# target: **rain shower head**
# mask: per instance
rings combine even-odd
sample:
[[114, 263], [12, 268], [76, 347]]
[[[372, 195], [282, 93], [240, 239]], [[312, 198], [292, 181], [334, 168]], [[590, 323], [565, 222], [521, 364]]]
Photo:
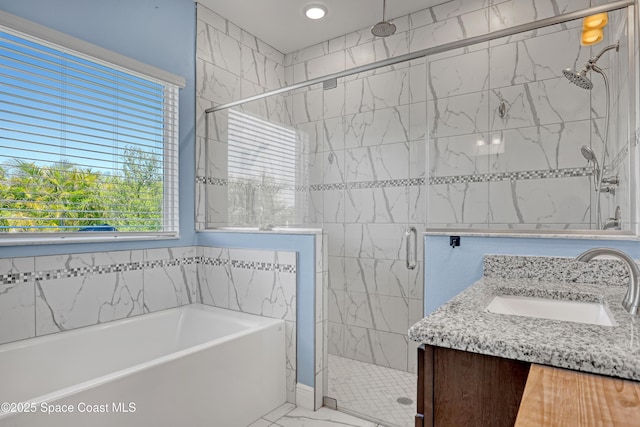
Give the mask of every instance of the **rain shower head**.
[[562, 71], [564, 75], [570, 82], [583, 89], [591, 90], [593, 87], [593, 83], [586, 77], [586, 73], [592, 70], [604, 75], [603, 71], [595, 64], [605, 52], [614, 49], [619, 52], [619, 41], [614, 44], [606, 47], [602, 51], [592, 58], [588, 60], [583, 69], [579, 72], [578, 72], [571, 68], [567, 68]]
[[386, 37], [391, 35], [395, 33], [396, 27], [394, 24], [387, 21], [381, 21], [373, 26], [371, 29], [372, 34], [378, 37]]
[[376, 24], [371, 28], [371, 32], [374, 36], [381, 37], [386, 37], [391, 35], [396, 32], [396, 26], [392, 23], [385, 20], [386, 8], [386, 0], [383, 0], [383, 10], [382, 21]]
[[570, 82], [583, 89], [590, 90], [593, 88], [593, 84], [586, 76], [587, 69], [586, 68], [579, 72], [577, 72], [571, 68], [567, 68], [562, 71], [564, 75]]

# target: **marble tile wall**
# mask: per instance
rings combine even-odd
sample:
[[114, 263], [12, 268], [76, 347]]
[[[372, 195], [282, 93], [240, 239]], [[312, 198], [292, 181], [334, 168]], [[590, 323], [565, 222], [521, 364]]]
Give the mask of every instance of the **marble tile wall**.
[[[202, 5], [197, 4], [196, 71], [196, 199], [195, 214], [196, 228], [200, 230], [216, 226], [229, 225], [228, 151], [227, 138], [228, 113], [224, 111], [207, 115], [203, 112], [208, 108], [244, 98], [284, 86], [284, 54]], [[285, 109], [283, 97], [274, 97], [237, 107], [236, 110], [284, 124], [289, 122], [288, 113]]]
[[[626, 12], [610, 13], [613, 22], [602, 44], [590, 48], [580, 47], [581, 20], [483, 43], [466, 49], [428, 57], [427, 107], [429, 126], [429, 185], [428, 209], [429, 227], [442, 227], [512, 229], [595, 229], [595, 199], [592, 182], [593, 169], [580, 154], [580, 147], [585, 144], [592, 147], [600, 159], [603, 146], [605, 98], [604, 86], [597, 75], [591, 76], [595, 83], [593, 91], [582, 90], [568, 83], [560, 71], [565, 68], [581, 69], [586, 61], [607, 45], [623, 37]], [[619, 172], [623, 182], [617, 195], [602, 194], [603, 217], [612, 216], [616, 205], [622, 205], [623, 211], [629, 213], [628, 192], [629, 175], [625, 147], [629, 138], [618, 134], [628, 128], [629, 107], [622, 88], [628, 80], [628, 66], [615, 55], [615, 65], [605, 66], [615, 81], [612, 92], [613, 119], [609, 139], [619, 141], [609, 145], [609, 173]], [[532, 10], [528, 6], [533, 2], [515, 1], [491, 6], [488, 10], [488, 28], [492, 31], [506, 23], [513, 25], [529, 21], [529, 12], [537, 11], [531, 18], [539, 19], [554, 13], [538, 2]], [[557, 14], [589, 7], [587, 1], [554, 2]], [[621, 57], [628, 56], [628, 48], [622, 43]], [[501, 103], [506, 108], [502, 116], [499, 111]]]
[[285, 320], [286, 349], [287, 401], [295, 404], [296, 378], [296, 281], [297, 260], [295, 252], [291, 252], [205, 247], [198, 247], [197, 283], [199, 283], [202, 299], [202, 303], [222, 308]]
[[0, 343], [4, 343], [88, 326], [188, 304], [200, 301], [200, 290], [196, 280], [196, 247], [179, 247], [162, 249], [104, 252], [34, 257], [0, 259]]

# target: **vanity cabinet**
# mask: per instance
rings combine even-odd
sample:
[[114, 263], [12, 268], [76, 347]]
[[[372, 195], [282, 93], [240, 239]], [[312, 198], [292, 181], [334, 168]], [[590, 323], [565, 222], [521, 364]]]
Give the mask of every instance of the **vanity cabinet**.
[[472, 427], [476, 426], [507, 427], [514, 426], [530, 368], [530, 363], [422, 344], [418, 350], [418, 383], [416, 427]]

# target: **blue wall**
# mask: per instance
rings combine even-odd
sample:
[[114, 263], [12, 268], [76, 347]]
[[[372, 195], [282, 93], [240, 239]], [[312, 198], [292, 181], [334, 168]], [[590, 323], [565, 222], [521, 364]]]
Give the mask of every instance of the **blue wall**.
[[593, 247], [611, 247], [620, 249], [627, 252], [635, 259], [640, 258], [640, 242], [636, 241], [593, 240], [583, 239], [485, 237], [461, 236], [461, 246], [454, 248], [449, 247], [449, 236], [425, 236], [424, 241], [425, 267], [425, 291], [424, 306], [425, 314], [430, 313], [469, 286], [482, 276], [482, 257], [487, 254], [575, 257], [583, 251]]
[[41, 255], [176, 246], [187, 246], [196, 244], [196, 235], [194, 231], [195, 157], [195, 49], [196, 26], [195, 2], [191, 0], [0, 0], [0, 10], [10, 13], [183, 77], [186, 79], [186, 87], [180, 91], [179, 151], [180, 159], [180, 239], [153, 241], [45, 245], [0, 247], [0, 257], [34, 256]]
[[206, 246], [289, 251], [298, 253], [297, 284], [297, 294], [296, 298], [297, 310], [297, 382], [313, 387], [315, 382], [314, 349], [315, 323], [314, 309], [315, 293], [314, 285], [315, 277], [315, 236], [294, 234], [289, 235], [279, 234], [255, 233], [204, 232], [199, 234], [199, 245]]

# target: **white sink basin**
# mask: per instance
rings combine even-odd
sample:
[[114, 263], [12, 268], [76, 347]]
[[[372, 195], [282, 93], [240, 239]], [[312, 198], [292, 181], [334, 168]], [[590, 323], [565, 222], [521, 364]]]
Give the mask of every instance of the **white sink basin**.
[[607, 326], [614, 326], [614, 324], [608, 315], [602, 303], [584, 302], [527, 297], [502, 295], [500, 296], [495, 296], [485, 310], [492, 313], [532, 317], [574, 322]]

